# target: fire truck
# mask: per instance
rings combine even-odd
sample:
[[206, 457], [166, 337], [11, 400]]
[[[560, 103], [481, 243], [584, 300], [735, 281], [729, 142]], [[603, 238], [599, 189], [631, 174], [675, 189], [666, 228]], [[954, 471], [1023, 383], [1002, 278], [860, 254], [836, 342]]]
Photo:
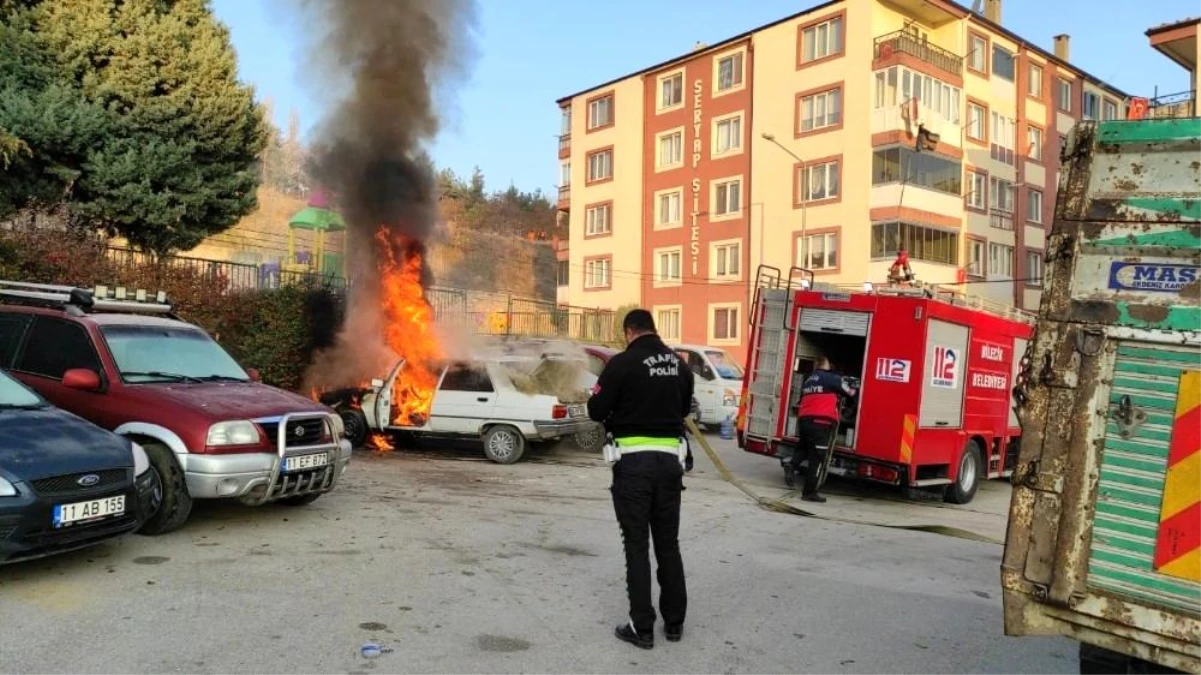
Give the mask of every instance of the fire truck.
[[777, 267], [759, 267], [751, 315], [751, 343], [737, 422], [738, 443], [745, 451], [778, 458], [783, 463], [799, 446], [795, 412], [805, 378], [812, 372], [817, 356], [827, 356], [839, 374], [859, 380], [857, 395], [843, 401], [842, 416], [819, 475], [822, 482], [827, 472], [913, 489], [941, 490], [947, 502], [965, 504], [972, 500], [982, 479], [1009, 477], [1016, 460], [1020, 430], [1012, 405], [1013, 380], [1032, 333], [1034, 315], [941, 287], [924, 285], [905, 276], [905, 283], [852, 288], [814, 283], [813, 271], [795, 267], [785, 277]]

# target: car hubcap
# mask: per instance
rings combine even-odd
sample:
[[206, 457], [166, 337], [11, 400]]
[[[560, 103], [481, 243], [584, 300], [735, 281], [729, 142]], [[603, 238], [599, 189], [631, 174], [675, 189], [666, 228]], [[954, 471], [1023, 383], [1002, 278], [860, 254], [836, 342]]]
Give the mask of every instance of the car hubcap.
[[961, 463], [960, 474], [960, 484], [963, 489], [969, 489], [975, 480], [976, 467], [971, 450], [965, 452], [963, 460]]
[[489, 447], [494, 456], [501, 459], [509, 457], [512, 453], [515, 445], [512, 435], [506, 432], [502, 432], [493, 435], [490, 440]]

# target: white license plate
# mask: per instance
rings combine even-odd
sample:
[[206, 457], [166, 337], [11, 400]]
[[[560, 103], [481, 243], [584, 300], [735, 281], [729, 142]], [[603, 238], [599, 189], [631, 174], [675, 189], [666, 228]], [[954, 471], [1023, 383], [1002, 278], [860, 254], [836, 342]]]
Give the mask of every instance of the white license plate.
[[313, 454], [285, 457], [284, 471], [289, 472], [309, 470], [323, 467], [328, 464], [328, 453]]
[[585, 406], [572, 406], [568, 408], [569, 417], [574, 418], [581, 418], [587, 416], [587, 410]]
[[125, 513], [125, 495], [120, 495], [103, 499], [67, 504], [55, 505], [53, 512], [53, 525], [57, 527], [82, 521], [121, 515]]

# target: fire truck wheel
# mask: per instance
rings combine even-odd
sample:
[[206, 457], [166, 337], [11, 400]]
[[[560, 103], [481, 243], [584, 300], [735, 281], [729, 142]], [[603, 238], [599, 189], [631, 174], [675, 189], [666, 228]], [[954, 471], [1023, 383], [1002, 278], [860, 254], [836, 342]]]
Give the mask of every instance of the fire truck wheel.
[[180, 528], [187, 520], [192, 507], [192, 499], [187, 489], [184, 473], [171, 450], [166, 445], [145, 441], [139, 441], [148, 456], [152, 469], [158, 472], [162, 488], [162, 496], [159, 510], [138, 530], [138, 534], [149, 535], [164, 534]]
[[974, 441], [969, 441], [960, 458], [958, 472], [955, 482], [948, 486], [944, 497], [947, 502], [955, 504], [967, 504], [973, 499], [979, 484], [983, 454], [978, 444]]
[[338, 413], [343, 423], [345, 430], [345, 437], [351, 444], [353, 448], [360, 448], [364, 446], [368, 438], [369, 434], [368, 424], [365, 415], [361, 410], [357, 410], [350, 408], [340, 408]]
[[484, 434], [483, 439], [485, 454], [491, 461], [502, 464], [512, 464], [520, 460], [524, 452], [525, 446], [525, 438], [518, 429], [505, 425], [498, 425], [490, 428]]

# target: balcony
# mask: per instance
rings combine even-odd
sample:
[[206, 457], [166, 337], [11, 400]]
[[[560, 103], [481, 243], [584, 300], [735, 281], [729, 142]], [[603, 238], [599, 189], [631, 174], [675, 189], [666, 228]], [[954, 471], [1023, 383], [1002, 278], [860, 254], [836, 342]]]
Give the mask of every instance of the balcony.
[[990, 210], [990, 227], [997, 229], [1011, 231], [1015, 229], [1015, 222], [1014, 213], [994, 208]]
[[559, 140], [558, 155], [560, 159], [564, 159], [570, 156], [571, 144], [571, 135], [569, 134], [563, 134], [559, 136]]
[[558, 187], [558, 208], [561, 210], [568, 210], [570, 206], [570, 202], [571, 192], [570, 185], [566, 185]]
[[875, 38], [874, 51], [874, 59], [887, 59], [902, 54], [910, 56], [955, 76], [961, 78], [963, 73], [963, 58], [950, 51], [932, 44], [904, 30], [901, 30]]
[[1197, 109], [1196, 91], [1187, 91], [1175, 94], [1162, 96], [1152, 99], [1148, 103], [1148, 109], [1147, 118], [1182, 118], [1198, 116]]

